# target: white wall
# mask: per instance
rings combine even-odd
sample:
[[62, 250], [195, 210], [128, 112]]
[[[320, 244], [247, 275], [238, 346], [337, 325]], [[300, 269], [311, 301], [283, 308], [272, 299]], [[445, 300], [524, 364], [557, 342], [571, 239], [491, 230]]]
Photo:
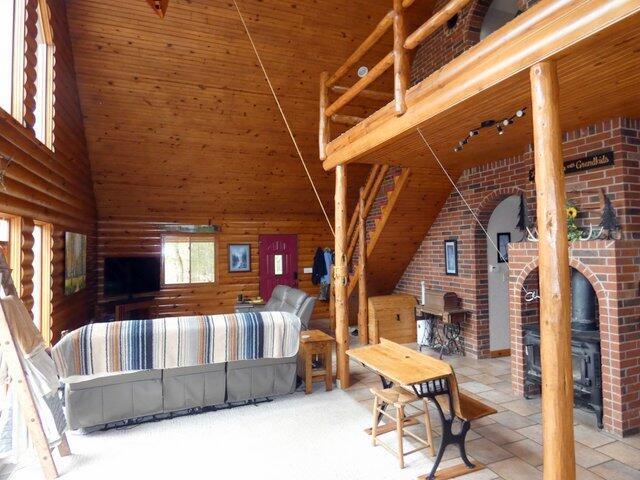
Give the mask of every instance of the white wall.
[[[497, 251], [487, 238], [488, 289], [489, 295], [489, 313], [490, 347], [491, 351], [507, 349], [510, 347], [509, 328], [509, 320], [508, 263], [499, 263]], [[520, 196], [512, 195], [501, 202], [494, 210], [491, 216], [487, 230], [494, 243], [498, 246], [497, 233], [507, 232], [511, 233], [511, 243], [522, 240], [523, 234], [516, 226], [518, 221], [518, 214], [520, 206]]]

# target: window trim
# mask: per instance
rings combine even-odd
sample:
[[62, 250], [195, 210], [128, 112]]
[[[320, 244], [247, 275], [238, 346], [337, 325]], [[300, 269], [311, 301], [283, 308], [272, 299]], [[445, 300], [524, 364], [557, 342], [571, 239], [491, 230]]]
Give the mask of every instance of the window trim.
[[22, 217], [4, 213], [0, 213], [0, 218], [7, 220], [9, 223], [9, 266], [11, 270], [11, 274], [14, 285], [19, 297], [22, 293], [21, 274], [22, 238]]
[[[55, 151], [53, 134], [54, 126], [54, 103], [55, 99], [54, 94], [55, 86], [54, 75], [55, 53], [55, 45], [53, 37], [53, 30], [51, 24], [51, 12], [49, 8], [47, 0], [38, 0], [38, 16], [37, 20], [38, 24], [38, 28], [42, 28], [43, 41], [46, 46], [45, 56], [45, 66], [44, 70], [46, 76], [45, 83], [44, 106], [43, 110], [44, 134], [42, 139], [38, 139], [36, 133], [36, 139], [40, 141], [51, 151]], [[37, 73], [38, 67], [36, 63], [35, 67]], [[35, 101], [37, 102], [37, 91]], [[36, 78], [36, 85], [38, 81]]]
[[52, 293], [53, 279], [52, 275], [53, 247], [53, 228], [52, 224], [36, 220], [34, 220], [34, 227], [41, 227], [41, 259], [42, 263], [41, 268], [41, 279], [42, 285], [40, 293], [42, 297], [40, 304], [40, 324], [39, 329], [46, 345], [50, 347], [52, 335], [51, 331], [52, 325], [52, 318], [51, 320], [53, 296]]
[[26, 40], [25, 36], [26, 8], [26, 0], [14, 0], [14, 7], [13, 39], [12, 52], [12, 105], [10, 114], [24, 127], [25, 99], [24, 81], [25, 59], [25, 46]]
[[[196, 285], [215, 285], [218, 281], [219, 276], [218, 271], [219, 257], [218, 253], [219, 247], [219, 240], [217, 234], [205, 233], [192, 233], [188, 234], [184, 233], [175, 233], [171, 234], [166, 234], [161, 236], [161, 255], [162, 259], [161, 272], [161, 288], [169, 287], [167, 288], [186, 287]], [[189, 261], [191, 261], [191, 238], [200, 238], [210, 240], [214, 245], [214, 250], [213, 269], [214, 279], [210, 282], [191, 282], [191, 281], [184, 283], [166, 283], [165, 278], [165, 243], [171, 239], [188, 239], [189, 243]]]

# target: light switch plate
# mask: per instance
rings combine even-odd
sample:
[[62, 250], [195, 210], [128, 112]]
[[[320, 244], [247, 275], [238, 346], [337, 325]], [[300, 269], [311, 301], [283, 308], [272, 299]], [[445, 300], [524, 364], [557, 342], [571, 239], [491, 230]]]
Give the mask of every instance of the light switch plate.
[[307, 274], [311, 274], [313, 271], [312, 267], [305, 267], [303, 270], [304, 273]]

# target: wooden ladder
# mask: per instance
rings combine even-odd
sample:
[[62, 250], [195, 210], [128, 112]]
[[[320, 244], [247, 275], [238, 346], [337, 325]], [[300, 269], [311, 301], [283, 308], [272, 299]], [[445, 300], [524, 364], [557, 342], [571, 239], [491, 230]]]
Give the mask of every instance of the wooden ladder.
[[[46, 479], [51, 480], [58, 477], [58, 473], [40, 415], [37, 409], [34, 395], [29, 385], [26, 373], [20, 359], [20, 355], [16, 341], [17, 336], [3, 313], [0, 317], [0, 346], [7, 362], [8, 372], [14, 385], [17, 389], [17, 396], [30, 438], [35, 447], [38, 459]], [[1, 250], [0, 253], [0, 283], [6, 295], [13, 295], [17, 297], [17, 292], [11, 276], [11, 271]], [[65, 433], [63, 432], [61, 442], [57, 447], [61, 456], [67, 456], [71, 453]]]

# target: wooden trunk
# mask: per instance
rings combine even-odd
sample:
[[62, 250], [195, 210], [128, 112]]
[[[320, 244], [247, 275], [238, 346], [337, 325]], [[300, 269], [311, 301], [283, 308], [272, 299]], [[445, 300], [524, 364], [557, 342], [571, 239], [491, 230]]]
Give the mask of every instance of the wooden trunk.
[[399, 343], [411, 343], [415, 342], [417, 337], [416, 330], [416, 323], [414, 311], [416, 303], [415, 297], [408, 295], [389, 295], [385, 296], [370, 297], [368, 302], [369, 324], [368, 322], [369, 338], [369, 342], [374, 344], [380, 342], [380, 338], [384, 338]]

